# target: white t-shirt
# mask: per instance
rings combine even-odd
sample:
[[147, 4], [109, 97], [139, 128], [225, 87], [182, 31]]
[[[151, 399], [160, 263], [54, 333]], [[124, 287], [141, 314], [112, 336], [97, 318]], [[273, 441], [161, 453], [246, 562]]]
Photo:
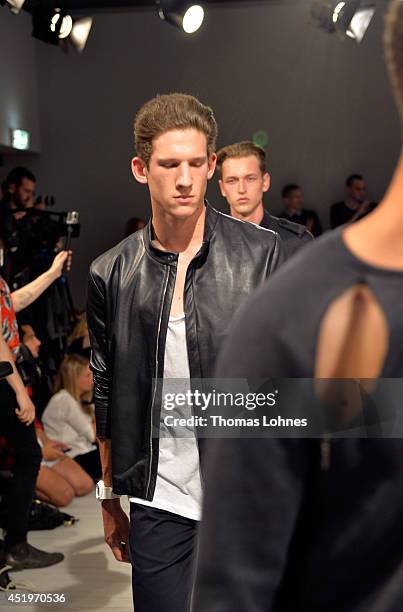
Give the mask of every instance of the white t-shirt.
[[78, 455], [86, 453], [96, 448], [95, 441], [95, 434], [90, 415], [85, 413], [79, 403], [67, 390], [62, 389], [51, 398], [45, 409], [42, 417], [42, 421], [45, 432], [50, 439], [61, 441], [72, 449], [65, 454], [73, 458]]
[[190, 375], [186, 339], [185, 314], [178, 317], [170, 317], [168, 327], [165, 350], [162, 398], [163, 396], [160, 424], [159, 457], [156, 485], [153, 501], [146, 501], [139, 498], [129, 498], [132, 502], [168, 511], [195, 520], [200, 520], [202, 492], [198, 446], [194, 429], [189, 427], [183, 428], [181, 432], [170, 427], [166, 427], [163, 421], [165, 415], [171, 414], [175, 417], [188, 418], [192, 416], [192, 410], [190, 405], [181, 406], [169, 411], [164, 408], [164, 398], [167, 393], [185, 393], [190, 387]]

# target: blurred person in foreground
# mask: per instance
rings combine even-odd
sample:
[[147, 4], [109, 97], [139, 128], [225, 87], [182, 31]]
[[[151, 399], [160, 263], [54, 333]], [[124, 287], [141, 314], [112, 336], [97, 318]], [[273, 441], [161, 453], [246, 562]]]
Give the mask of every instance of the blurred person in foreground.
[[219, 175], [219, 184], [222, 195], [226, 198], [232, 216], [243, 221], [248, 221], [277, 232], [281, 237], [288, 258], [302, 247], [313, 239], [312, 235], [303, 225], [292, 222], [286, 219], [276, 217], [264, 208], [263, 200], [264, 194], [269, 190], [271, 179], [266, 167], [266, 153], [262, 148], [249, 141], [242, 141], [222, 148], [217, 154], [217, 168]]
[[[193, 612], [400, 612], [403, 608], [403, 449], [400, 396], [388, 398], [398, 403], [391, 437], [315, 439], [288, 438], [242, 439], [223, 439], [212, 444], [204, 504]], [[233, 324], [217, 368], [217, 377], [252, 378], [377, 379], [401, 379], [403, 375], [403, 155], [402, 151], [393, 179], [378, 209], [355, 224], [330, 233], [285, 265], [268, 284], [244, 306]], [[385, 44], [387, 63], [403, 129], [403, 1], [393, 0], [386, 19]], [[335, 415], [343, 419], [344, 403], [338, 403]], [[296, 291], [299, 297], [297, 306], [292, 298]]]

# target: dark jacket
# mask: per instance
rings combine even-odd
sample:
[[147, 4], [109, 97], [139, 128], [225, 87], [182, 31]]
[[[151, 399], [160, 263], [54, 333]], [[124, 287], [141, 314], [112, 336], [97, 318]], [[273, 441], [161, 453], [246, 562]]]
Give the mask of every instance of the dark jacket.
[[278, 233], [283, 241], [286, 254], [288, 258], [292, 255], [299, 249], [313, 240], [313, 235], [308, 231], [306, 227], [300, 224], [292, 222], [287, 219], [275, 217], [265, 210], [260, 226], [274, 231]]
[[[167, 327], [175, 283], [178, 254], [158, 250], [152, 243], [152, 228], [150, 222], [144, 229], [137, 232], [95, 260], [90, 268], [87, 316], [92, 348], [91, 368], [94, 374], [97, 435], [112, 439], [112, 466], [113, 488], [115, 492], [152, 500], [156, 481], [159, 447], [154, 427], [158, 430], [161, 405], [161, 385], [154, 380], [162, 380]], [[191, 378], [212, 378], [216, 355], [226, 334], [228, 325], [241, 302], [274, 271], [283, 260], [283, 246], [277, 234], [248, 223], [241, 222], [219, 212], [207, 205], [203, 245], [188, 267], [185, 283], [184, 308], [186, 316], [187, 345]]]

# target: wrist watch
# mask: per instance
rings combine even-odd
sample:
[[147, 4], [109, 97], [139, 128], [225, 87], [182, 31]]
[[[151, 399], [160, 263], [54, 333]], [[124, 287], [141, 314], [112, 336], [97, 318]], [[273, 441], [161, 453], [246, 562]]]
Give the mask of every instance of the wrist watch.
[[120, 495], [113, 493], [112, 487], [109, 487], [105, 486], [104, 482], [105, 481], [101, 480], [96, 484], [96, 499], [100, 501], [112, 499], [120, 498]]

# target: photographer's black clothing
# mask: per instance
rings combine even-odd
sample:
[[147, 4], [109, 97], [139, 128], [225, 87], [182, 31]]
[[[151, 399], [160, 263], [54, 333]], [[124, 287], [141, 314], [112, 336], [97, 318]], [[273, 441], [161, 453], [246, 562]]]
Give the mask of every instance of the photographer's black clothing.
[[272, 215], [264, 209], [264, 215], [260, 225], [262, 227], [273, 230], [279, 234], [283, 242], [286, 253], [288, 258], [303, 246], [313, 240], [313, 235], [309, 232], [305, 226], [288, 220], [289, 219], [279, 218]]
[[129, 554], [132, 565], [132, 579], [134, 606], [136, 612], [189, 612], [194, 570], [195, 540], [198, 522], [167, 511], [130, 503], [130, 518], [131, 524], [135, 525], [135, 529], [131, 529], [129, 540]]
[[[329, 465], [323, 464], [323, 447], [319, 439], [267, 439], [213, 441], [208, 464], [199, 556], [199, 571], [193, 612], [397, 612], [403, 609], [403, 439], [334, 439], [330, 446]], [[247, 302], [233, 322], [217, 368], [217, 376], [225, 378], [312, 378], [314, 374], [317, 339], [320, 325], [331, 303], [352, 286], [363, 283], [373, 292], [385, 315], [388, 328], [388, 349], [381, 378], [403, 378], [403, 272], [374, 267], [356, 258], [345, 246], [339, 230], [317, 241], [285, 265], [266, 286]]]
[[[356, 209], [352, 209], [346, 205], [347, 204], [343, 201], [335, 203], [331, 206], [330, 211], [330, 223], [332, 230], [347, 223], [351, 220], [354, 215], [356, 215], [357, 211]], [[377, 207], [377, 203], [371, 203], [366, 210], [362, 213], [355, 219], [356, 221], [362, 218], [371, 212]]]
[[300, 214], [288, 214], [287, 210], [284, 210], [280, 217], [290, 221], [294, 223], [303, 225], [303, 226], [307, 227], [310, 232], [314, 237], [319, 237], [322, 233], [322, 228], [318, 214], [314, 210], [302, 209]]
[[[165, 344], [169, 316], [175, 283], [178, 254], [159, 250], [152, 244], [151, 223], [100, 257], [92, 264], [89, 280], [87, 318], [92, 348], [91, 367], [94, 373], [97, 431], [98, 437], [112, 438], [113, 491], [152, 501], [155, 487], [159, 453], [158, 438], [153, 437], [152, 427], [158, 427], [160, 416], [161, 386], [155, 381], [163, 376]], [[283, 260], [283, 247], [279, 236], [273, 232], [223, 215], [207, 204], [203, 245], [188, 267], [185, 283], [184, 300], [187, 345], [191, 378], [207, 378], [212, 375], [217, 353], [227, 332], [228, 325], [239, 306], [252, 291], [266, 280]]]
[[7, 382], [3, 380], [0, 384], [0, 436], [4, 436], [12, 448], [13, 458], [13, 478], [5, 496], [7, 520], [7, 534], [5, 540], [6, 551], [16, 544], [26, 541], [30, 509], [35, 490], [36, 481], [42, 458], [42, 453], [37, 441], [34, 424], [28, 426], [21, 422], [15, 413], [17, 405], [15, 394]]

